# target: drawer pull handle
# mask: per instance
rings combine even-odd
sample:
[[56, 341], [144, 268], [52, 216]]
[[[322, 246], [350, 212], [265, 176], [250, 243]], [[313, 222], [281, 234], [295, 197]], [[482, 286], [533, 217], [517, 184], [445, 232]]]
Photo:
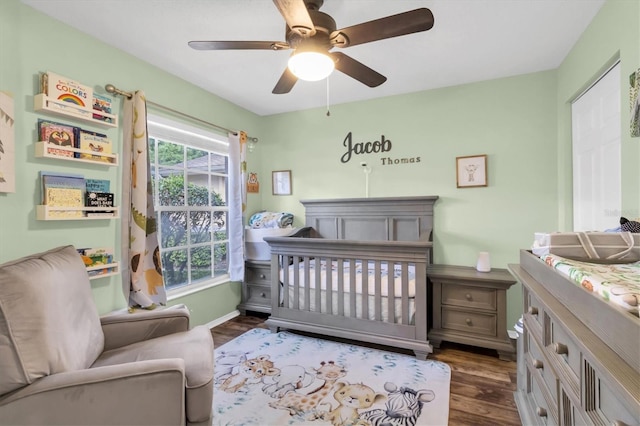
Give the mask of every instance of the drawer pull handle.
[[468, 326], [472, 326], [473, 323], [471, 319], [469, 318], [468, 317], [465, 321]]
[[562, 355], [564, 354], [568, 354], [568, 346], [561, 343], [554, 343], [554, 351], [558, 354]]
[[468, 292], [465, 296], [465, 298], [469, 301], [471, 301], [473, 299], [471, 294], [469, 293]]
[[537, 415], [540, 417], [545, 417], [547, 416], [547, 412], [545, 408], [539, 407], [538, 407], [536, 411]]
[[535, 359], [533, 363], [534, 368], [538, 369], [542, 369], [544, 365], [542, 361]]
[[265, 274], [260, 274], [260, 278], [263, 279], [267, 278], [266, 277]]
[[528, 309], [528, 313], [532, 315], [537, 315], [538, 313], [538, 308], [533, 306], [530, 306]]
[[260, 296], [263, 298], [267, 297], [265, 296], [267, 295], [263, 292], [259, 294], [261, 295]]

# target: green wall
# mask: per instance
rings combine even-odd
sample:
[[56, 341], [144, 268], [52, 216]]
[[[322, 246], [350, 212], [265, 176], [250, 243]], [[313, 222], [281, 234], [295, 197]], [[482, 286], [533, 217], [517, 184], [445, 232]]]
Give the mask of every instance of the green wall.
[[[259, 162], [249, 157], [249, 170], [257, 170], [262, 182], [262, 208], [287, 210], [295, 213], [298, 226], [304, 219], [304, 210], [298, 199], [361, 197], [365, 195], [365, 177], [359, 162], [366, 161], [372, 168], [369, 184], [371, 197], [391, 196], [436, 195], [440, 197], [435, 206], [434, 262], [474, 266], [479, 251], [489, 251], [493, 267], [503, 267], [518, 261], [519, 249], [530, 247], [534, 231], [555, 230], [557, 202], [554, 184], [556, 172], [555, 149], [556, 141], [555, 72], [538, 73], [332, 107], [330, 118], [320, 109], [271, 116], [261, 135]], [[488, 154], [488, 186], [479, 188], [456, 188], [456, 156]], [[357, 155], [345, 164], [340, 161], [345, 149], [342, 142], [350, 131], [355, 142], [380, 140], [381, 135], [392, 141], [392, 150], [386, 153]], [[270, 196], [270, 170], [292, 169], [293, 196]], [[510, 319], [517, 319], [521, 293], [517, 286], [509, 292]], [[420, 158], [420, 162], [384, 166], [388, 158]]]
[[611, 218], [615, 226], [620, 215], [630, 218], [640, 218], [640, 138], [631, 138], [629, 130], [630, 117], [629, 78], [630, 74], [640, 68], [640, 2], [636, 0], [609, 0], [603, 6], [595, 18], [558, 69], [558, 89], [556, 101], [558, 112], [558, 174], [559, 223], [562, 229], [571, 229], [573, 211], [572, 204], [571, 133], [571, 118], [570, 103], [600, 76], [619, 59], [621, 68], [621, 117], [622, 139], [621, 138], [623, 196], [622, 211]]
[[[261, 140], [253, 153], [248, 154], [248, 169], [257, 172], [262, 187], [259, 194], [248, 194], [248, 214], [260, 209], [285, 210], [296, 213], [296, 224], [301, 226], [304, 214], [300, 199], [359, 197], [365, 196], [365, 177], [359, 162], [366, 161], [371, 167], [369, 196], [440, 195], [435, 211], [435, 262], [474, 266], [478, 251], [489, 251], [494, 268], [517, 262], [519, 249], [530, 247], [534, 232], [571, 229], [571, 175], [569, 102], [617, 57], [622, 62], [622, 129], [628, 129], [628, 75], [640, 65], [640, 3], [634, 0], [608, 0], [559, 68], [555, 70], [330, 107], [332, 116], [326, 117], [324, 108], [260, 117], [51, 19], [14, 0], [0, 0], [0, 89], [14, 92], [16, 105], [16, 166], [18, 181], [16, 194], [0, 194], [0, 262], [61, 244], [119, 246], [118, 223], [40, 222], [34, 219], [38, 170], [70, 170], [119, 182], [119, 170], [71, 166], [34, 158], [35, 122], [40, 115], [33, 112], [33, 96], [37, 91], [37, 73], [49, 70], [74, 78], [99, 90], [108, 82], [126, 90], [143, 89], [150, 100], [232, 129], [244, 129]], [[239, 299], [238, 283], [229, 283], [170, 302], [188, 304], [195, 324], [207, 323], [233, 312]], [[630, 216], [640, 216], [640, 141], [623, 133], [623, 211]], [[488, 154], [488, 187], [456, 189], [455, 157], [476, 154]], [[125, 306], [118, 277], [91, 281], [95, 298], [101, 312]], [[392, 150], [384, 154], [363, 154], [342, 163], [343, 141], [350, 131], [354, 142], [379, 141], [382, 135], [392, 141]], [[270, 171], [292, 169], [293, 196], [271, 196]], [[520, 288], [515, 286], [508, 294], [509, 323], [513, 323], [521, 313]], [[411, 164], [382, 165], [382, 157], [421, 159]], [[121, 145], [120, 130], [114, 129], [108, 134]]]
[[[38, 202], [38, 174], [40, 170], [80, 173], [88, 177], [110, 179], [116, 188], [121, 185], [119, 168], [88, 165], [33, 157], [33, 144], [37, 140], [36, 123], [39, 117], [56, 118], [33, 112], [33, 97], [38, 91], [38, 73], [52, 71], [92, 86], [96, 92], [105, 93], [104, 84], [111, 83], [124, 90], [143, 90], [149, 100], [231, 129], [244, 129], [250, 134], [258, 134], [258, 116], [133, 57], [85, 35], [22, 4], [17, 0], [2, 0], [0, 6], [0, 89], [13, 92], [16, 114], [16, 171], [17, 185], [15, 194], [0, 194], [0, 262], [65, 244], [72, 244], [78, 247], [115, 247], [119, 258], [119, 220], [106, 221], [39, 221], [35, 219], [35, 206]], [[240, 299], [239, 283], [226, 283], [193, 295], [174, 300], [170, 304], [188, 302], [194, 324], [203, 324], [233, 312]], [[121, 288], [121, 276], [97, 279], [91, 282], [94, 298], [101, 313], [127, 306]], [[106, 131], [117, 147], [122, 147], [122, 129], [110, 129]], [[116, 98], [116, 108], [120, 113], [122, 100]]]

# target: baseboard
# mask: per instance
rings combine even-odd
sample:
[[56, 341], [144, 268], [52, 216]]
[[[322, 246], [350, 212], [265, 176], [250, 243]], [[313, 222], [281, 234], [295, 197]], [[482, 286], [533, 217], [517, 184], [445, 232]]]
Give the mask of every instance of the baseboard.
[[240, 311], [236, 310], [229, 313], [224, 316], [211, 321], [209, 323], [205, 324], [209, 329], [211, 329], [219, 325], [236, 317], [240, 315]]

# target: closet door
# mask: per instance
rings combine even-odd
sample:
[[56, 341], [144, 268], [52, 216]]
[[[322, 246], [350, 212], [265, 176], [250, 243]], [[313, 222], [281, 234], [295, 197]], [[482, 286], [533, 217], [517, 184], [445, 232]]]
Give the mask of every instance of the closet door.
[[618, 226], [622, 207], [621, 186], [621, 164], [620, 67], [619, 63], [614, 66], [581, 96], [572, 103], [573, 174], [573, 231], [602, 231]]

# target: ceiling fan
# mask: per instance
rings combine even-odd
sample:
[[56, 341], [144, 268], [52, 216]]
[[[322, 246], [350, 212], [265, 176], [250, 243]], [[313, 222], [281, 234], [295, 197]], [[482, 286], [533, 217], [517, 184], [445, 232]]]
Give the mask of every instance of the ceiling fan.
[[[299, 78], [310, 81], [320, 80], [328, 76], [334, 68], [370, 87], [377, 87], [386, 81], [386, 77], [349, 56], [339, 52], [330, 52], [334, 47], [343, 48], [385, 39], [430, 30], [434, 24], [434, 16], [428, 8], [421, 8], [336, 30], [336, 24], [333, 18], [319, 10], [325, 0], [272, 0], [287, 23], [285, 41], [190, 41], [189, 46], [197, 50], [285, 50], [290, 49], [294, 51], [285, 70], [273, 90], [274, 95], [289, 93]], [[305, 67], [312, 75], [303, 74]]]

